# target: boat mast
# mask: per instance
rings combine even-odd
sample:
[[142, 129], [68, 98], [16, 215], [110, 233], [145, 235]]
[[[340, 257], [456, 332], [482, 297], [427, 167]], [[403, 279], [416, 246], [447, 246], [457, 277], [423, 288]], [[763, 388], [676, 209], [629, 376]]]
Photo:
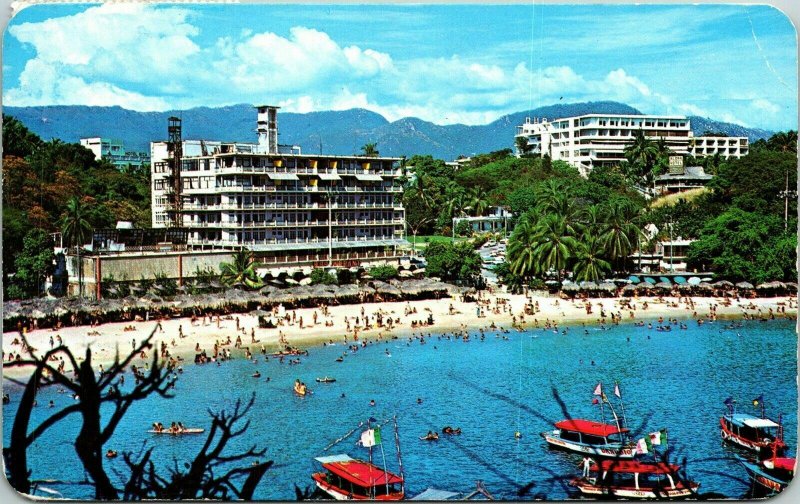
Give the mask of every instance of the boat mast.
[[[370, 482], [370, 487], [369, 494], [371, 499], [375, 500], [374, 487], [374, 479], [372, 479], [372, 471], [370, 471], [371, 478], [369, 484]], [[369, 464], [372, 465], [372, 444], [368, 448], [369, 460]], [[368, 432], [371, 428], [371, 416], [367, 421], [367, 426]]]
[[625, 412], [624, 403], [622, 399], [621, 391], [619, 388], [618, 382], [615, 382], [615, 392], [619, 390], [619, 396], [618, 396], [621, 408], [623, 419], [623, 424], [626, 429], [628, 428], [626, 415]]
[[394, 425], [397, 455], [399, 467], [399, 471], [401, 479], [401, 491], [405, 496], [405, 481], [401, 453], [398, 428], [397, 419], [394, 415]]

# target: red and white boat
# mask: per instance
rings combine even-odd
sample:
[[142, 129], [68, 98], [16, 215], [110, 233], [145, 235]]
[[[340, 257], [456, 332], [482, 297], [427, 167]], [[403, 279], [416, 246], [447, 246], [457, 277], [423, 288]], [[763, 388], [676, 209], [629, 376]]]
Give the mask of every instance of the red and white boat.
[[[368, 461], [355, 458], [345, 454], [317, 457], [316, 461], [321, 464], [322, 470], [312, 474], [312, 478], [320, 492], [337, 500], [373, 500], [384, 501], [403, 500], [405, 496], [405, 486], [396, 417], [394, 420], [394, 438], [399, 472], [395, 473], [388, 470], [386, 466], [386, 456], [380, 426], [375, 418], [370, 418], [366, 423], [362, 423], [330, 445], [325, 450], [344, 440], [366, 425], [366, 430], [362, 431], [358, 444], [368, 449]], [[380, 450], [380, 459], [384, 464], [384, 468], [373, 463], [373, 450]]]
[[782, 441], [782, 429], [780, 422], [776, 422], [766, 417], [763, 406], [763, 396], [757, 399], [754, 403], [761, 402], [761, 418], [750, 414], [735, 412], [734, 403], [730, 397], [725, 402], [729, 411], [720, 418], [720, 431], [723, 441], [730, 443], [747, 450], [757, 453], [767, 450], [777, 441]]
[[556, 430], [544, 432], [540, 434], [550, 446], [597, 457], [620, 459], [633, 459], [636, 455], [635, 445], [628, 440], [628, 429], [613, 425], [581, 419], [573, 419], [559, 422], [555, 424]]
[[404, 500], [404, 478], [369, 462], [352, 458], [344, 454], [314, 458], [322, 465], [324, 470], [311, 474], [317, 486], [324, 493], [337, 500]]
[[589, 475], [573, 479], [569, 484], [575, 487], [584, 495], [590, 496], [635, 499], [676, 499], [689, 497], [695, 494], [699, 486], [697, 482], [685, 481], [679, 476], [680, 466], [659, 462], [647, 462], [635, 460], [602, 460], [590, 467]]

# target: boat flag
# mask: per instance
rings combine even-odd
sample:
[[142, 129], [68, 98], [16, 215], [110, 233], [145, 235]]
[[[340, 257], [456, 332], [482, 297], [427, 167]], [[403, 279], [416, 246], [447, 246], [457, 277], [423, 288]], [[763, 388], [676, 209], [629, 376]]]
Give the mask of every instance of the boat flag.
[[648, 447], [648, 438], [641, 438], [643, 439], [639, 439], [636, 445], [636, 450], [635, 450], [637, 454], [645, 454], [649, 452]]
[[763, 402], [763, 393], [753, 400], [753, 405], [754, 407], [758, 407], [761, 402]]
[[621, 399], [621, 392], [618, 383], [615, 383], [614, 394], [615, 395], [619, 398]]
[[593, 398], [592, 400], [592, 404], [594, 405], [599, 404], [599, 400], [597, 398]]
[[366, 430], [362, 432], [360, 441], [363, 447], [370, 447], [375, 446], [381, 444], [381, 435], [380, 428], [375, 428]]
[[724, 404], [727, 406], [731, 406], [734, 402], [733, 398], [731, 397], [729, 397], [724, 400]]
[[657, 432], [649, 433], [646, 439], [648, 448], [652, 449], [652, 446], [667, 445], [667, 432], [665, 428]]
[[602, 388], [602, 384], [600, 381], [596, 387], [593, 393], [593, 395], [601, 396], [603, 395]]

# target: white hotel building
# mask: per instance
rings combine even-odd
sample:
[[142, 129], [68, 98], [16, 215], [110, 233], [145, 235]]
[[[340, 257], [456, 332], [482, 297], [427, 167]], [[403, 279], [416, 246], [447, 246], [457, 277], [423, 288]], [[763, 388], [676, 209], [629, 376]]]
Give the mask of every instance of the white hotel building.
[[[400, 158], [320, 155], [302, 155], [297, 148], [284, 151], [277, 143], [277, 107], [261, 106], [258, 110], [258, 143], [234, 143], [181, 140], [179, 155], [180, 173], [177, 182], [174, 175], [175, 140], [151, 143], [152, 227], [176, 227], [188, 230], [187, 247], [194, 250], [249, 248], [264, 265], [312, 267], [334, 266], [349, 267], [382, 262], [400, 257], [398, 246], [404, 245], [404, 209], [402, 205], [401, 169]], [[173, 118], [177, 125], [179, 139], [180, 121]]]
[[529, 117], [524, 124], [517, 127], [516, 138], [526, 138], [533, 154], [543, 155], [549, 154], [553, 160], [563, 160], [576, 167], [585, 175], [595, 166], [616, 165], [625, 160], [624, 149], [633, 142], [636, 131], [641, 129], [647, 137], [653, 140], [663, 139], [670, 150], [679, 155], [707, 156], [718, 153], [723, 157], [742, 157], [748, 150], [747, 137], [693, 137], [689, 119], [683, 116], [588, 114], [549, 121], [545, 119], [531, 121]]

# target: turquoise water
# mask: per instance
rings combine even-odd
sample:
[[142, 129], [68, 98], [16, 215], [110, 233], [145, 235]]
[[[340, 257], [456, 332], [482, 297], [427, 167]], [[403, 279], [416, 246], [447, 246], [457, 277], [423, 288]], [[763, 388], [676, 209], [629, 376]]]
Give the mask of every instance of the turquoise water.
[[[146, 446], [155, 446], [155, 456], [165, 474], [174, 460], [190, 460], [204, 441], [204, 435], [179, 437], [147, 435], [151, 422], [181, 421], [188, 426], [208, 427], [208, 409], [231, 408], [235, 401], [256, 394], [249, 432], [231, 448], [266, 447], [268, 458], [275, 461], [255, 495], [261, 499], [294, 499], [294, 485], [310, 486], [314, 456], [341, 453], [366, 457], [365, 450], [354, 445], [356, 435], [325, 453], [323, 448], [370, 416], [383, 419], [397, 414], [408, 496], [430, 487], [469, 492], [480, 479], [495, 496], [506, 499], [563, 498], [569, 496], [567, 482], [577, 473], [580, 456], [548, 449], [538, 434], [568, 415], [577, 418], [601, 419], [598, 406], [592, 406], [592, 390], [602, 380], [611, 399], [614, 380], [620, 381], [630, 427], [640, 434], [667, 427], [670, 446], [678, 460], [686, 459], [687, 475], [701, 483], [701, 492], [714, 492], [738, 499], [749, 489], [744, 469], [733, 460], [735, 449], [721, 446], [718, 423], [726, 396], [738, 398], [741, 412], [755, 412], [750, 401], [763, 392], [770, 417], [783, 413], [787, 441], [793, 454], [797, 443], [796, 340], [794, 321], [743, 322], [742, 328], [725, 330], [723, 321], [665, 333], [625, 324], [608, 330], [573, 328], [565, 335], [542, 330], [507, 334], [507, 340], [488, 332], [484, 341], [474, 337], [469, 343], [429, 337], [424, 345], [404, 339], [367, 346], [338, 363], [334, 361], [346, 348], [340, 345], [312, 349], [299, 365], [237, 360], [221, 365], [187, 366], [179, 379], [174, 399], [153, 398], [133, 406], [106, 447], [138, 453]], [[84, 479], [71, 444], [78, 429], [78, 418], [71, 418], [32, 447], [29, 458], [34, 477], [72, 481]], [[40, 391], [35, 419], [52, 412], [43, 406], [53, 399], [58, 407], [73, 400], [51, 388]], [[13, 401], [4, 408], [4, 438], [7, 442], [20, 388], [8, 383], [4, 384]], [[430, 430], [439, 431], [446, 425], [462, 428], [463, 434], [431, 443], [417, 439]], [[314, 394], [301, 399], [292, 393], [292, 383], [298, 378], [310, 385]], [[50, 485], [69, 496], [90, 497], [86, 487]], [[393, 441], [386, 454], [390, 469], [396, 468]], [[332, 384], [313, 383], [316, 377], [328, 375], [338, 380]], [[107, 462], [111, 467], [124, 468], [121, 457]], [[261, 379], [249, 376], [258, 368]]]

